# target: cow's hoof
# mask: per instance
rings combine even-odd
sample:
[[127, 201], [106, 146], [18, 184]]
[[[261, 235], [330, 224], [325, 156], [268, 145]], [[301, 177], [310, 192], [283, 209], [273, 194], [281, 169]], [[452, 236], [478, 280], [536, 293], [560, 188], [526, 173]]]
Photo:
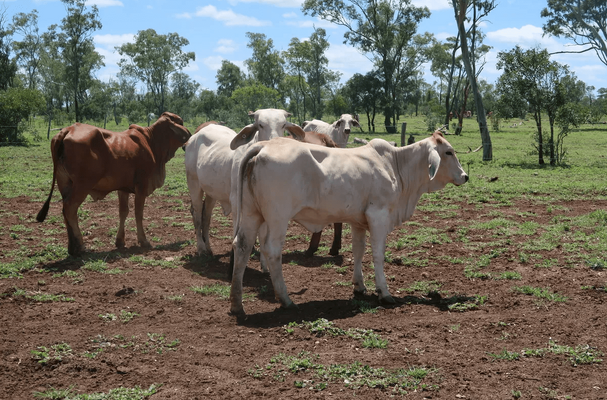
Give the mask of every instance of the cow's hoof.
[[355, 289], [353, 292], [355, 298], [364, 298], [366, 295], [366, 289], [359, 290]]
[[139, 242], [140, 247], [143, 248], [148, 249], [152, 248], [152, 246], [149, 241], [146, 240], [146, 241]]
[[314, 254], [316, 250], [311, 250], [309, 249], [305, 251], [304, 256], [308, 257], [312, 257]]
[[329, 251], [329, 255], [334, 256], [338, 256], [339, 254], [339, 249], [332, 249]]
[[232, 307], [230, 310], [229, 315], [239, 317], [244, 317], [246, 314], [243, 307], [242, 306], [238, 308]]
[[380, 296], [379, 302], [380, 300], [380, 304], [388, 305], [392, 305], [396, 304], [396, 302], [392, 296], [388, 295], [389, 296], [381, 297]]

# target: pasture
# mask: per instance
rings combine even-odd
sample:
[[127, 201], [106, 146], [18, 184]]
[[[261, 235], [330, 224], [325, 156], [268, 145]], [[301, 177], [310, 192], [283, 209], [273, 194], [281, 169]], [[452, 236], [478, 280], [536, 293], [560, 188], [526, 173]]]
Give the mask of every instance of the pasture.
[[[262, 399], [332, 399], [404, 397], [410, 399], [607, 399], [607, 125], [583, 126], [564, 141], [568, 154], [564, 167], [537, 166], [537, 155], [531, 155], [533, 122], [512, 129], [508, 120], [501, 132], [492, 132], [494, 161], [482, 162], [482, 151], [466, 153], [480, 145], [480, 134], [471, 119], [466, 121], [463, 136], [448, 136], [471, 180], [467, 184], [423, 196], [412, 219], [388, 235], [385, 270], [396, 306], [381, 307], [372, 291], [362, 298], [353, 298], [351, 236], [346, 224], [340, 256], [327, 255], [333, 233], [327, 228], [315, 257], [303, 256], [311, 234], [293, 223], [289, 229], [283, 255], [285, 281], [299, 311], [282, 311], [275, 300], [269, 277], [260, 272], [259, 257], [252, 254], [244, 280], [245, 318], [230, 317], [228, 269], [232, 222], [216, 207], [210, 234], [214, 257], [197, 257], [182, 150], [167, 165], [166, 184], [147, 199], [143, 221], [152, 250], [137, 248], [133, 207], [127, 221], [126, 248], [119, 251], [113, 246], [118, 224], [118, 201], [115, 193], [96, 203], [88, 198], [78, 212], [87, 252], [82, 258], [69, 257], [59, 195], [56, 189], [46, 222], [38, 223], [34, 220], [49, 191], [53, 172], [48, 140], [32, 141], [29, 147], [0, 147], [0, 399]], [[368, 246], [363, 269], [367, 287], [373, 290], [373, 267]], [[420, 118], [407, 125], [418, 141], [427, 135]], [[354, 130], [350, 139], [374, 137]], [[400, 144], [400, 134], [380, 136]]]

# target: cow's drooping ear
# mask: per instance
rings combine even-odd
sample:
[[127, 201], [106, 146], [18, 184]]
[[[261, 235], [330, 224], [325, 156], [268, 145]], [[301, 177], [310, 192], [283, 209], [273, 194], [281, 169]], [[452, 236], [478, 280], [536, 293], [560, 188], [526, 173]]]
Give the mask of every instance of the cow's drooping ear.
[[244, 127], [233, 139], [230, 144], [230, 148], [235, 151], [239, 147], [249, 142], [257, 131], [257, 128], [255, 124], [251, 124]]
[[288, 122], [287, 122], [285, 126], [285, 129], [291, 133], [297, 140], [303, 141], [305, 137], [305, 133], [301, 127], [295, 124]]
[[360, 128], [361, 127], [358, 120], [357, 119], [353, 119], [351, 122], [352, 125]]
[[433, 180], [439, 168], [440, 162], [441, 161], [440, 156], [436, 150], [437, 149], [432, 149], [430, 153], [428, 158], [429, 168], [429, 176], [430, 180]]
[[291, 117], [292, 115], [291, 113], [285, 110], [283, 110], [285, 115], [285, 117]]

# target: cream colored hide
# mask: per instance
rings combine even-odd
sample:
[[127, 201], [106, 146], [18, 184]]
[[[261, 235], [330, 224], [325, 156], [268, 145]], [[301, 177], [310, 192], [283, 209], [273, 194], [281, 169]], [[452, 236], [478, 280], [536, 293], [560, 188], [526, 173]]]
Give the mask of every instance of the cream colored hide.
[[449, 183], [463, 185], [468, 179], [457, 158], [453, 149], [439, 131], [432, 136], [409, 146], [396, 148], [381, 139], [374, 139], [364, 146], [353, 149], [334, 149], [300, 143], [287, 139], [276, 139], [251, 146], [241, 161], [238, 178], [236, 213], [236, 233], [233, 243], [235, 258], [230, 298], [232, 314], [244, 314], [242, 302], [242, 282], [245, 269], [259, 226], [265, 223], [268, 228], [259, 236], [263, 256], [267, 260], [275, 293], [284, 308], [296, 307], [288, 295], [282, 272], [282, 251], [289, 221], [294, 220], [312, 232], [317, 232], [330, 223], [339, 221], [351, 224], [354, 265], [353, 285], [355, 293], [364, 293], [366, 289], [363, 279], [362, 260], [365, 249], [365, 231], [369, 230], [375, 271], [375, 282], [380, 302], [395, 303], [388, 290], [383, 269], [386, 237], [395, 228], [411, 217], [422, 194], [439, 190]]
[[261, 109], [248, 114], [254, 118], [253, 123], [245, 127], [237, 134], [229, 128], [219, 125], [209, 125], [201, 129], [191, 137], [186, 146], [185, 155], [185, 164], [188, 187], [191, 199], [191, 211], [195, 228], [198, 254], [212, 254], [209, 239], [209, 231], [213, 208], [218, 200], [221, 205], [224, 215], [229, 215], [232, 209], [230, 201], [230, 194], [232, 177], [236, 178], [239, 162], [249, 146], [257, 142], [283, 136], [285, 129], [298, 138], [305, 135], [300, 126], [290, 123], [286, 118], [292, 114], [283, 110], [275, 109]]
[[345, 148], [349, 139], [349, 135], [352, 127], [361, 127], [356, 117], [350, 114], [342, 114], [339, 120], [335, 121], [332, 125], [320, 120], [304, 121], [302, 126], [304, 131], [314, 131], [326, 134], [341, 148]]

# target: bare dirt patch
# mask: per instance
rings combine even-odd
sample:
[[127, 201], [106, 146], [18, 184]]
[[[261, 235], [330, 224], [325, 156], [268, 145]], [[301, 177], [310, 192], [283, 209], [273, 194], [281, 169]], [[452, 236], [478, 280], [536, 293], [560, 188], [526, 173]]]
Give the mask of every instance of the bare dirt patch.
[[[380, 307], [374, 294], [353, 302], [351, 282], [352, 260], [349, 231], [345, 232], [340, 256], [330, 257], [326, 248], [310, 258], [304, 256], [310, 234], [296, 224], [291, 225], [283, 255], [284, 273], [290, 296], [299, 306], [299, 311], [282, 311], [274, 298], [270, 278], [260, 272], [259, 259], [253, 256], [245, 273], [246, 319], [229, 316], [229, 300], [218, 295], [196, 293], [191, 287], [226, 286], [232, 220], [215, 218], [212, 227], [213, 258], [197, 257], [188, 199], [154, 195], [149, 198], [144, 213], [147, 236], [155, 248], [148, 250], [137, 248], [133, 220], [127, 226], [127, 249], [116, 251], [114, 241], [118, 218], [117, 199], [85, 203], [82, 227], [89, 252], [81, 258], [67, 258], [41, 263], [20, 278], [0, 279], [0, 397], [8, 399], [32, 399], [35, 392], [72, 386], [75, 393], [106, 392], [113, 388], [163, 384], [152, 399], [265, 398], [385, 398], [395, 393], [392, 385], [349, 387], [347, 379], [330, 381], [325, 388], [313, 386], [323, 379], [313, 376], [311, 370], [278, 374], [272, 359], [282, 353], [288, 355], [311, 354], [317, 364], [364, 365], [391, 370], [425, 367], [431, 372], [422, 380], [428, 389], [409, 392], [408, 399], [462, 399], [552, 398], [607, 399], [607, 362], [575, 363], [568, 354], [557, 354], [555, 346], [588, 346], [588, 352], [607, 352], [607, 270], [593, 269], [561, 246], [547, 251], [521, 252], [520, 247], [530, 236], [499, 236], [494, 230], [462, 229], [472, 223], [496, 218], [489, 213], [498, 210], [508, 221], [539, 223], [537, 237], [556, 214], [532, 199], [520, 199], [513, 206], [481, 209], [464, 203], [446, 213], [417, 210], [411, 222], [390, 234], [386, 270], [396, 307]], [[41, 205], [26, 198], [0, 198], [3, 210], [0, 237], [2, 263], [43, 252], [50, 245], [68, 245], [59, 202], [53, 202], [48, 216], [56, 218], [38, 225], [34, 218]], [[369, 329], [388, 343], [386, 348], [365, 348], [359, 340], [345, 336], [319, 336], [303, 328], [284, 329], [290, 322], [315, 321], [323, 317], [341, 329]], [[469, 278], [463, 273], [469, 262], [490, 255], [490, 264], [478, 270], [495, 277], [504, 272], [519, 272], [521, 280]], [[565, 209], [567, 217], [607, 208], [607, 202], [580, 201], [553, 205]], [[568, 298], [562, 302], [543, 300], [513, 290], [515, 286], [543, 287]], [[435, 239], [412, 246], [410, 242], [396, 242], [420, 228], [435, 228]], [[417, 281], [441, 285], [437, 291], [405, 290]], [[372, 281], [371, 255], [369, 250], [364, 259], [365, 280]], [[72, 350], [57, 359], [53, 345], [64, 343]], [[521, 357], [508, 361], [491, 355], [516, 351]], [[541, 355], [521, 356], [522, 349], [545, 349]], [[63, 300], [47, 301], [35, 294], [63, 295]], [[43, 352], [46, 347], [49, 360], [44, 362], [31, 351]], [[332, 236], [329, 230], [322, 235], [325, 246], [330, 246]], [[449, 307], [460, 300], [464, 312]], [[129, 321], [120, 320], [122, 315], [132, 315]]]

